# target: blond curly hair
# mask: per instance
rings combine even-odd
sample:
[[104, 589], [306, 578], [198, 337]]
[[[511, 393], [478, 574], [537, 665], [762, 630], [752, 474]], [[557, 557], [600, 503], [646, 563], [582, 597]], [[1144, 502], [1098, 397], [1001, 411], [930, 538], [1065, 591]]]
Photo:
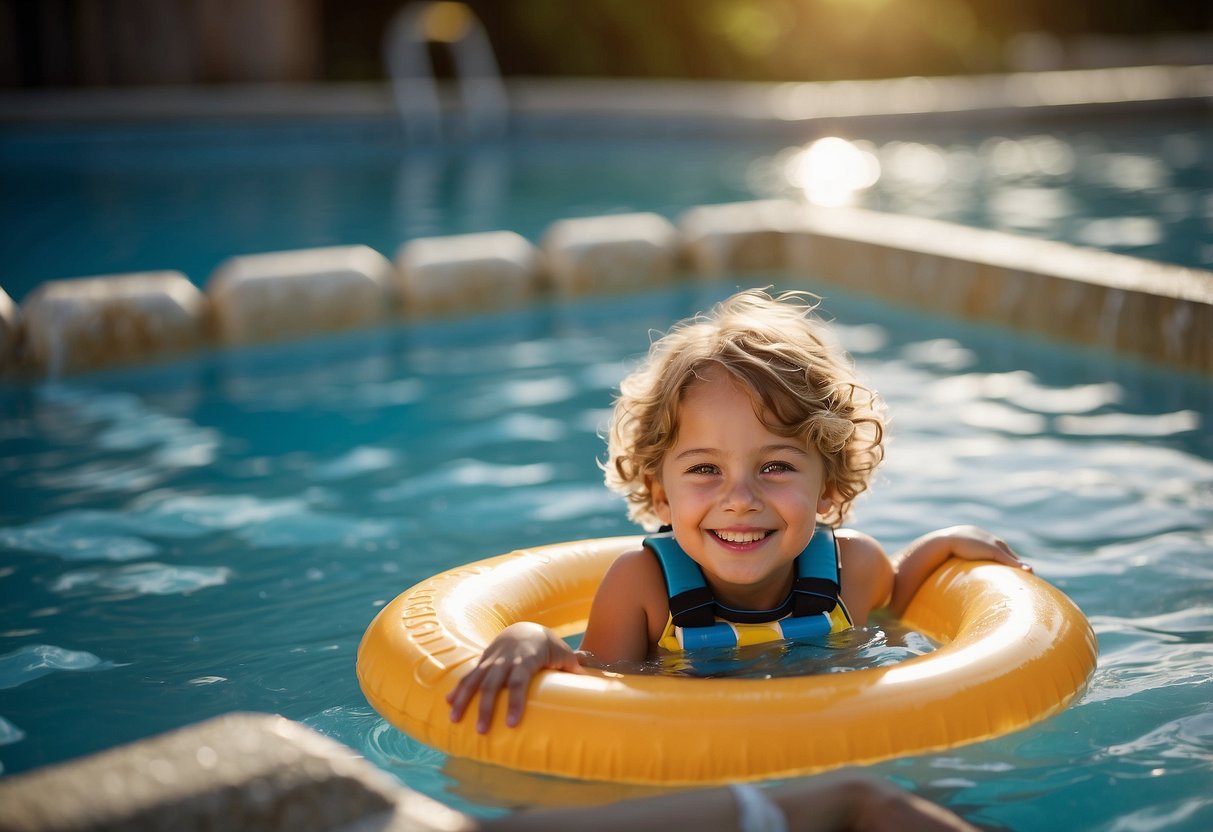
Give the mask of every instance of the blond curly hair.
[[772, 433], [792, 438], [816, 449], [824, 459], [825, 481], [833, 487], [837, 500], [823, 521], [834, 526], [844, 521], [855, 499], [866, 489], [883, 456], [884, 406], [877, 394], [859, 382], [844, 352], [824, 338], [825, 325], [815, 314], [817, 298], [802, 292], [787, 292], [774, 297], [761, 289], [738, 293], [715, 306], [710, 313], [686, 319], [652, 344], [646, 360], [622, 381], [609, 428], [607, 462], [603, 465], [607, 486], [627, 499], [630, 517], [649, 531], [660, 525], [654, 506], [651, 484], [658, 479], [663, 457], [674, 444], [678, 430], [678, 409], [684, 392], [712, 366], [723, 368], [751, 394], [757, 415]]

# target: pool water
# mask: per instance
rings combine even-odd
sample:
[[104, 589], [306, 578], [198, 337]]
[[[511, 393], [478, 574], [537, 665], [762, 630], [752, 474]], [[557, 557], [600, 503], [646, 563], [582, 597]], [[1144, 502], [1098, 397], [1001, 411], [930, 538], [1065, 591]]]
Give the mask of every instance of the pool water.
[[[678, 653], [665, 652], [636, 662], [614, 662], [603, 667], [613, 672], [701, 678], [734, 678], [757, 679], [842, 673], [887, 666], [930, 653], [940, 646], [933, 639], [904, 625], [888, 616], [878, 613], [866, 626], [824, 636], [740, 647], [702, 647]], [[580, 635], [565, 639], [575, 648], [580, 646]]]
[[[527, 775], [445, 757], [399, 734], [367, 707], [354, 678], [355, 651], [364, 628], [386, 600], [439, 570], [510, 549], [570, 539], [637, 532], [600, 482], [601, 431], [616, 383], [647, 347], [649, 333], [724, 296], [733, 283], [689, 284], [629, 298], [543, 305], [521, 312], [383, 330], [38, 385], [0, 387], [0, 761], [6, 774], [28, 770], [235, 710], [276, 711], [344, 742], [409, 785], [470, 812], [605, 800], [646, 791]], [[880, 773], [990, 828], [1209, 829], [1213, 817], [1213, 387], [1208, 380], [1018, 336], [900, 312], [827, 289], [826, 309], [864, 376], [884, 394], [893, 415], [888, 459], [852, 521], [894, 550], [930, 528], [972, 522], [998, 532], [1088, 613], [1100, 641], [1099, 667], [1082, 697], [1064, 713], [1033, 728], [976, 745], [874, 765]]]
[[1055, 239], [1200, 268], [1213, 268], [1213, 133], [1203, 112], [1188, 115], [950, 127], [863, 127], [838, 123], [798, 127], [772, 125], [767, 134], [725, 137], [706, 129], [701, 136], [600, 137], [572, 124], [566, 134], [517, 137], [503, 143], [403, 150], [395, 122], [312, 122], [65, 127], [5, 126], [0, 131], [0, 256], [7, 267], [0, 284], [17, 301], [45, 280], [118, 272], [177, 268], [201, 285], [224, 259], [233, 255], [333, 245], [366, 244], [390, 257], [407, 239], [509, 228], [536, 242], [553, 221], [564, 218], [649, 210], [674, 220], [692, 205], [772, 197], [807, 198], [787, 177], [789, 157], [814, 140], [835, 133], [870, 149], [881, 172], [873, 187], [855, 194], [853, 204]]

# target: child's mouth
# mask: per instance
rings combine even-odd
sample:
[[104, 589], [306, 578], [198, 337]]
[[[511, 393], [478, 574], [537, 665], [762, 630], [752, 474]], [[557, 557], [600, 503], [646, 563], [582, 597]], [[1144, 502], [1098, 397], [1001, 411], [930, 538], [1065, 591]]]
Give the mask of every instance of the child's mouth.
[[749, 530], [745, 531], [723, 530], [712, 530], [711, 533], [717, 538], [723, 542], [738, 545], [752, 544], [760, 541], [764, 539], [772, 533], [768, 530]]

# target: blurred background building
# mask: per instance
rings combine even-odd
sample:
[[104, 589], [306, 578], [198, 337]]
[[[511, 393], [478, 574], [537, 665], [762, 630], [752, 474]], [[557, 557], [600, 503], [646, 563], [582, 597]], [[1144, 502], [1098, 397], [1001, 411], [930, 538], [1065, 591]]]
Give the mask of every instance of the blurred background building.
[[[503, 75], [760, 80], [824, 80], [1175, 63], [1207, 63], [1213, 60], [1213, 4], [1176, 0], [622, 0], [468, 0], [493, 44]], [[400, 0], [0, 0], [0, 87], [22, 88], [285, 82], [372, 81], [383, 78], [382, 40], [387, 24], [403, 4]]]

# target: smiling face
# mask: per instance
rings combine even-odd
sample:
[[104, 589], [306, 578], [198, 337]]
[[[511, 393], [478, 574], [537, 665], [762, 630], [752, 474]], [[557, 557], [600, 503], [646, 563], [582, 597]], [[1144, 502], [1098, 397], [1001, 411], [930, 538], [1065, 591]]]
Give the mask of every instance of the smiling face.
[[719, 602], [743, 609], [768, 609], [779, 605], [791, 590], [793, 561], [810, 541], [819, 514], [827, 514], [834, 503], [824, 479], [822, 455], [799, 440], [772, 432], [758, 416], [749, 393], [722, 368], [710, 368], [684, 392], [678, 410], [677, 440], [662, 459], [659, 480], [652, 484], [655, 511], [663, 522], [671, 525], [678, 543], [702, 569]]

